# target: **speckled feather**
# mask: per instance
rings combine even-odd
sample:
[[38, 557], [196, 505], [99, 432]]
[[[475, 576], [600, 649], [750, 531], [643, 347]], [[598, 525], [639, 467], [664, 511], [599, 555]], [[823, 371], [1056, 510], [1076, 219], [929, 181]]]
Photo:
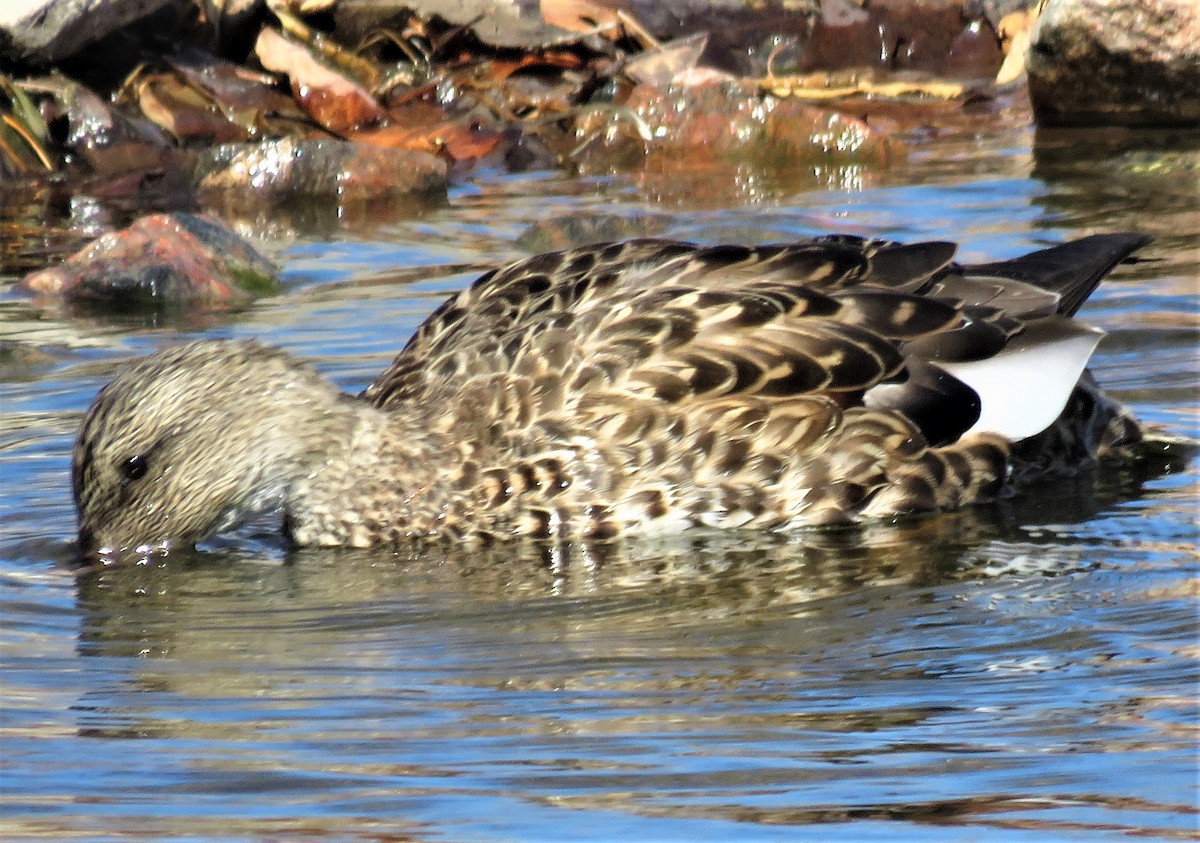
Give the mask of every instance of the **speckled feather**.
[[[131, 420], [162, 408], [183, 388], [221, 391], [214, 381], [259, 382], [257, 356], [288, 360], [251, 343], [197, 343], [182, 353], [194, 375], [162, 375], [162, 360], [147, 363], [102, 395], [85, 425], [76, 454], [76, 486], [84, 541], [109, 546], [195, 537], [233, 521], [227, 510], [279, 502], [291, 540], [301, 544], [367, 544], [413, 538], [607, 537], [628, 532], [668, 532], [694, 527], [792, 528], [956, 507], [995, 497], [1013, 473], [1032, 475], [1034, 460], [1014, 460], [1013, 443], [997, 433], [968, 432], [980, 413], [976, 393], [940, 368], [952, 362], [992, 358], [1032, 325], [1064, 323], [1112, 266], [1146, 241], [1134, 234], [1084, 239], [1014, 261], [970, 269], [954, 265], [952, 243], [896, 244], [835, 235], [800, 244], [748, 248], [643, 240], [543, 254], [488, 273], [434, 311], [386, 371], [357, 400], [336, 395], [305, 368], [302, 402], [235, 411], [282, 436], [302, 439], [304, 458], [282, 459], [268, 491], [238, 492], [208, 528], [137, 525], [150, 533], [114, 536], [93, 512], [112, 511], [93, 462], [137, 451], [137, 436], [110, 447], [97, 446], [116, 415]], [[1137, 439], [1138, 426], [1086, 377], [1057, 423], [1014, 453], [1036, 455], [1043, 468], [1086, 462]], [[167, 422], [147, 420], [159, 437]], [[287, 362], [272, 378], [289, 378]]]

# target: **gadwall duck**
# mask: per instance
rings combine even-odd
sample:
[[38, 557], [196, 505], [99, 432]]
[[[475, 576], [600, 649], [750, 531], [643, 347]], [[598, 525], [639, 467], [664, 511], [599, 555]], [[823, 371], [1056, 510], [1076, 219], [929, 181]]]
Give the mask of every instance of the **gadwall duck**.
[[1122, 452], [1140, 439], [1139, 425], [1096, 386], [1084, 368], [1102, 333], [1071, 318], [1106, 273], [1149, 239], [1132, 233], [1088, 237], [1008, 261], [970, 266], [953, 263], [953, 243], [902, 244], [837, 235], [782, 246], [703, 246], [660, 239], [603, 244], [539, 255], [489, 272], [435, 310], [383, 374], [359, 396], [343, 394], [310, 367], [280, 350], [249, 341], [203, 341], [166, 349], [131, 364], [94, 400], [73, 450], [73, 479], [83, 550], [109, 555], [190, 545], [258, 514], [278, 511], [287, 540], [296, 545], [367, 545], [417, 539], [592, 538], [710, 528], [788, 529], [947, 509], [995, 498], [1016, 481]]

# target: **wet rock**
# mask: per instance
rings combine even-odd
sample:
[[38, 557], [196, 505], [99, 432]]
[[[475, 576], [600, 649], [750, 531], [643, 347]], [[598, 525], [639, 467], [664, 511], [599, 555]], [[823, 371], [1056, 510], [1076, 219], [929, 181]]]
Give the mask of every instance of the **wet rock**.
[[1027, 63], [1030, 93], [1037, 121], [1044, 125], [1200, 126], [1200, 5], [1194, 0], [1048, 0], [1035, 28]]
[[345, 203], [364, 202], [381, 198], [440, 195], [445, 193], [447, 165], [437, 156], [421, 151], [380, 147], [332, 139], [308, 140], [284, 139], [258, 144], [226, 144], [206, 150], [199, 158], [196, 171], [199, 193], [206, 199], [244, 198], [270, 202], [297, 198], [326, 197]]
[[65, 123], [66, 132], [61, 144], [90, 175], [104, 177], [154, 170], [178, 163], [179, 158], [170, 139], [151, 122], [130, 117], [84, 86], [56, 75], [27, 83], [49, 97], [41, 107], [47, 122]]
[[7, 193], [19, 183], [39, 183], [57, 192], [68, 190], [75, 199], [84, 196], [112, 201], [113, 207], [165, 210], [192, 210], [195, 206], [186, 153], [150, 120], [123, 111], [120, 107], [57, 72], [50, 76], [11, 81], [0, 74], [0, 106], [5, 124], [0, 129], [0, 193]]
[[651, 201], [717, 205], [807, 185], [851, 183], [861, 186], [905, 155], [903, 145], [855, 115], [819, 108], [796, 99], [762, 95], [757, 89], [736, 83], [709, 83], [660, 91], [649, 86], [637, 86], [621, 107], [587, 113], [578, 121], [579, 143], [569, 156], [584, 175], [633, 172], [642, 194]]
[[21, 60], [39, 64], [47, 64], [66, 57], [135, 21], [178, 1], [174, 0], [28, 0], [5, 0], [0, 6], [0, 55], [11, 60]]
[[4, 339], [0, 341], [0, 382], [10, 383], [15, 382], [32, 381], [37, 374], [47, 369], [57, 361], [56, 356], [43, 349], [24, 342]]
[[1000, 48], [1000, 42], [996, 31], [985, 21], [977, 20], [969, 23], [952, 41], [944, 63], [941, 69], [944, 74], [956, 77], [974, 77], [978, 78], [994, 76], [1004, 61], [1004, 55]]
[[652, 156], [665, 156], [686, 166], [714, 158], [730, 158], [749, 163], [774, 164], [861, 162], [884, 164], [895, 154], [891, 140], [859, 119], [795, 100], [764, 96], [737, 84], [716, 83], [674, 88], [665, 91], [646, 85], [636, 87], [623, 105], [639, 116], [650, 137], [647, 152]]
[[[819, 12], [806, 27], [776, 29], [776, 35], [795, 39], [785, 52], [775, 51], [774, 72], [805, 73], [820, 70], [871, 68], [880, 71], [918, 71], [979, 78], [992, 77], [1003, 60], [996, 31], [981, 9], [969, 0], [874, 0], [869, 4], [852, 0], [821, 0]], [[762, 49], [758, 51], [758, 75], [763, 75]]]
[[150, 306], [169, 307], [192, 303], [215, 307], [242, 304], [277, 289], [277, 267], [213, 216], [185, 214], [156, 214], [142, 218], [124, 230], [103, 235], [58, 266], [28, 274], [17, 287], [23, 291], [72, 303], [109, 306], [115, 309]]

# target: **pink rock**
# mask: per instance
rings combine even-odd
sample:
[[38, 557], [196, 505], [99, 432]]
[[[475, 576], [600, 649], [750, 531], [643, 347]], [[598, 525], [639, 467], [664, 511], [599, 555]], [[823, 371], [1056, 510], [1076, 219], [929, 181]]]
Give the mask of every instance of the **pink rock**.
[[170, 306], [193, 302], [216, 306], [241, 304], [275, 289], [277, 268], [214, 216], [176, 213], [147, 215], [121, 231], [105, 234], [57, 266], [28, 274], [17, 287], [25, 291], [74, 303], [109, 304], [115, 307], [146, 306]]

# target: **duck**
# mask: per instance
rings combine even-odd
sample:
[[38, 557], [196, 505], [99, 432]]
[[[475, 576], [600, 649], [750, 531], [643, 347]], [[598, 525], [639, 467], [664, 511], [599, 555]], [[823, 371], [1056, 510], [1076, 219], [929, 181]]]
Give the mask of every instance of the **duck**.
[[1128, 455], [1143, 436], [1139, 422], [1096, 384], [1086, 366], [1103, 332], [1075, 318], [1080, 307], [1108, 272], [1150, 241], [1138, 233], [1090, 235], [1011, 259], [971, 265], [957, 262], [952, 241], [902, 242], [838, 234], [773, 245], [706, 245], [660, 238], [601, 243], [536, 255], [490, 270], [434, 310], [381, 375], [358, 395], [343, 393], [306, 361], [255, 340], [204, 340], [168, 347], [128, 364], [101, 390], [84, 417], [72, 454], [72, 481], [82, 552], [109, 559], [189, 547], [264, 514], [276, 517], [287, 545], [361, 547], [400, 542], [597, 541], [706, 528], [781, 531], [827, 528], [993, 502], [1041, 476]]

